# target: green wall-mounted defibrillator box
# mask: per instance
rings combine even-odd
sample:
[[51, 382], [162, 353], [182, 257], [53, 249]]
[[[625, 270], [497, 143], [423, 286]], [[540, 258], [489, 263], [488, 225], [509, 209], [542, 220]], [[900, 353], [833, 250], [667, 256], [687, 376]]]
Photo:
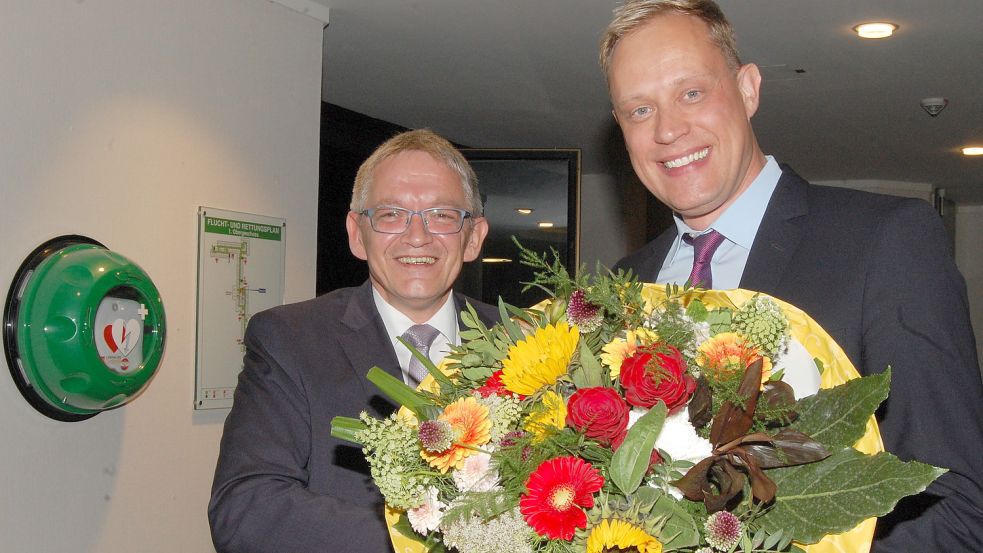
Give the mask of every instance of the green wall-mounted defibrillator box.
[[52, 239], [39, 246], [21, 265], [10, 288], [4, 310], [4, 345], [8, 366], [19, 390], [33, 407], [48, 417], [63, 421], [79, 421], [130, 402], [149, 385], [160, 364], [165, 342], [165, 316], [160, 294], [148, 275], [136, 264], [92, 239], [72, 234]]

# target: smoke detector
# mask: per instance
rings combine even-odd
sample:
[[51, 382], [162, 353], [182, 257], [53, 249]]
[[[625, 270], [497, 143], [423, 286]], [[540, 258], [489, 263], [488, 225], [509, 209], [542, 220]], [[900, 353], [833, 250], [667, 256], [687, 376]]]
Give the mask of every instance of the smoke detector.
[[920, 103], [921, 107], [932, 117], [936, 117], [948, 104], [948, 99], [941, 97], [929, 97], [921, 100]]

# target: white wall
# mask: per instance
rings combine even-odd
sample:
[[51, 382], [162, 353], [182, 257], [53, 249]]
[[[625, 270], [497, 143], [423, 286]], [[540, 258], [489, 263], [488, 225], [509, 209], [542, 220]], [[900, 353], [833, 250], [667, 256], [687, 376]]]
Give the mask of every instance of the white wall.
[[[957, 264], [966, 281], [970, 302], [971, 316], [976, 338], [977, 350], [983, 356], [983, 247], [980, 243], [980, 237], [983, 237], [983, 205], [969, 205], [967, 206], [958, 206], [956, 210], [956, 232], [955, 255]], [[981, 358], [981, 372], [983, 372], [983, 358]]]
[[197, 206], [202, 205], [287, 218], [286, 301], [294, 301], [314, 295], [322, 23], [266, 0], [3, 0], [0, 15], [0, 293], [4, 296], [19, 264], [35, 246], [56, 235], [74, 233], [92, 237], [144, 267], [162, 293], [168, 322], [166, 351], [159, 372], [147, 391], [131, 404], [78, 423], [55, 422], [34, 411], [20, 395], [4, 367], [0, 379], [0, 552], [211, 553], [205, 510], [225, 411], [193, 412]]

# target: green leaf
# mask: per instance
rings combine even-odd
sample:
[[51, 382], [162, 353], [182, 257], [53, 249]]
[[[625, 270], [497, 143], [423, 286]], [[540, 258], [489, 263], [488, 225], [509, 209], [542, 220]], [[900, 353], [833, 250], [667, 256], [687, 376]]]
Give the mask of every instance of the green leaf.
[[934, 480], [947, 470], [918, 462], [903, 462], [893, 455], [883, 452], [873, 456], [867, 456], [851, 448], [843, 448], [824, 461], [798, 466], [771, 470], [767, 472], [777, 485], [779, 490], [773, 508], [757, 520], [770, 532], [776, 532], [780, 529], [800, 543], [814, 543], [828, 533], [840, 533], [852, 528], [866, 518], [880, 516], [890, 512], [901, 498], [921, 492]]
[[331, 436], [336, 438], [341, 439], [362, 445], [354, 436], [367, 427], [363, 422], [356, 418], [340, 416], [334, 416], [331, 421]]
[[852, 380], [835, 387], [821, 390], [814, 395], [802, 399], [796, 403], [795, 409], [799, 414], [799, 419], [791, 427], [808, 435], [832, 450], [851, 446], [864, 435], [867, 421], [889, 392], [891, 372], [889, 368], [882, 373]]
[[418, 543], [424, 544], [424, 538], [413, 530], [411, 525], [405, 512], [400, 513], [398, 521], [392, 527], [405, 537]]
[[[538, 326], [536, 320], [527, 312], [523, 309], [506, 303], [505, 305], [510, 314], [514, 317], [525, 322], [532, 327]], [[539, 310], [538, 310], [533, 310], [543, 316], [544, 312]]]
[[513, 343], [521, 340], [525, 337], [521, 329], [508, 315], [507, 305], [501, 297], [499, 297], [498, 308], [502, 326], [507, 332], [509, 337]]
[[417, 392], [402, 381], [389, 374], [376, 365], [367, 372], [367, 379], [374, 384], [385, 395], [399, 405], [404, 406], [415, 414], [418, 420], [426, 420], [437, 417], [440, 411], [433, 402]]
[[652, 517], [666, 517], [664, 524], [660, 533], [662, 537], [673, 536], [663, 543], [665, 550], [673, 551], [683, 548], [697, 545], [700, 540], [700, 532], [696, 522], [691, 514], [686, 510], [681, 502], [666, 494], [662, 494], [648, 515]]
[[715, 335], [724, 332], [730, 331], [731, 323], [731, 310], [727, 308], [720, 308], [709, 312], [706, 318], [706, 322], [709, 323], [711, 335]]
[[481, 330], [479, 326], [480, 321], [473, 307], [470, 303], [467, 302], [466, 309], [461, 311], [460, 316], [461, 320], [468, 328]]
[[462, 369], [462, 376], [468, 380], [474, 382], [482, 382], [488, 379], [491, 375], [493, 371], [489, 368], [485, 367], [466, 367]]
[[665, 420], [667, 410], [665, 403], [659, 401], [630, 428], [622, 445], [613, 455], [609, 473], [612, 481], [626, 496], [631, 494], [638, 488], [649, 465], [650, 458], [655, 442], [661, 431]]
[[686, 309], [686, 312], [693, 321], [700, 322], [705, 321], [709, 312], [701, 300], [695, 299], [690, 302]]
[[597, 358], [582, 340], [579, 348], [580, 356], [580, 365], [571, 371], [571, 378], [574, 384], [578, 389], [590, 387], [599, 387], [604, 385], [604, 372]]

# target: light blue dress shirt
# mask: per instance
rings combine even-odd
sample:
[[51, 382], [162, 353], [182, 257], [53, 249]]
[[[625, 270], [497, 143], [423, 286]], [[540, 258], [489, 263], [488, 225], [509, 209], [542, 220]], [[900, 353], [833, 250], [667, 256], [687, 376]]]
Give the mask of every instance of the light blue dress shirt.
[[695, 236], [713, 229], [726, 238], [714, 253], [711, 262], [713, 289], [731, 289], [738, 288], [758, 229], [781, 174], [781, 168], [772, 156], [766, 156], [766, 164], [748, 188], [705, 231], [696, 231], [689, 227], [677, 213], [673, 215], [678, 232], [658, 276], [658, 283], [684, 284], [691, 273], [694, 257], [694, 248], [680, 239], [686, 232]]

